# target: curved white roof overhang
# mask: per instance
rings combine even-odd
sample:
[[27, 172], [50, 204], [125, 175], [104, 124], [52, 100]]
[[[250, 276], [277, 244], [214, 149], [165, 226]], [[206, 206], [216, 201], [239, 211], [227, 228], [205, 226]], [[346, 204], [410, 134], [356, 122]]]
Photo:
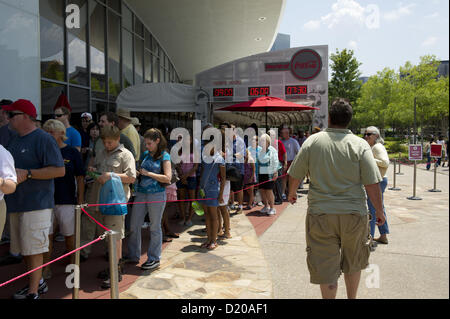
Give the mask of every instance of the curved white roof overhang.
[[164, 49], [175, 67], [182, 81], [189, 83], [193, 82], [195, 74], [230, 61], [270, 50], [276, 37], [286, 0], [126, 0], [126, 2], [152, 33]]

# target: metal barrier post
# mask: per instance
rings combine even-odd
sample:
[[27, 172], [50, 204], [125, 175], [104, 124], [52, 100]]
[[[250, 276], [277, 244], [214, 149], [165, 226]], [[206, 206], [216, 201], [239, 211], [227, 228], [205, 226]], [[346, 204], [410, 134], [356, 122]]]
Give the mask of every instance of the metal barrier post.
[[110, 280], [110, 293], [111, 299], [119, 299], [118, 279], [118, 269], [117, 248], [117, 244], [116, 239], [118, 235], [118, 232], [112, 231], [108, 231], [107, 234], [108, 240], [109, 258]]
[[434, 170], [434, 188], [428, 191], [431, 192], [441, 192], [441, 190], [437, 189], [436, 190], [437, 176], [437, 166], [435, 163], [434, 167], [435, 165]]
[[398, 161], [399, 167], [399, 169], [397, 175], [404, 175], [404, 173], [401, 173], [401, 163], [400, 159], [401, 157], [401, 153], [399, 153], [399, 157], [398, 159], [399, 163]]
[[414, 160], [414, 174], [413, 191], [413, 195], [412, 197], [408, 197], [407, 199], [412, 200], [422, 200], [422, 198], [416, 196], [416, 184], [417, 162], [418, 161]]
[[397, 187], [396, 186], [396, 163], [397, 161], [394, 157], [393, 163], [394, 161], [393, 177], [393, 187], [389, 188], [389, 190], [398, 191], [402, 190], [401, 189]]
[[[74, 257], [75, 269], [74, 286], [72, 295], [72, 299], [79, 299], [79, 294], [80, 272], [80, 251], [76, 251]], [[78, 249], [80, 247], [81, 227], [81, 205], [77, 205], [75, 209], [75, 249]]]

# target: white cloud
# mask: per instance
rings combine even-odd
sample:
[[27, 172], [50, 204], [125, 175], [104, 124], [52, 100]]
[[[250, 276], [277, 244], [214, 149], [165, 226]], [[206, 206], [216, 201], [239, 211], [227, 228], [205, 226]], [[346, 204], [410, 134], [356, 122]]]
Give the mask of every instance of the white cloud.
[[356, 50], [358, 47], [358, 43], [355, 41], [353, 40], [348, 43], [348, 47], [354, 51], [356, 51]]
[[438, 38], [434, 36], [432, 36], [428, 37], [424, 42], [423, 41], [421, 45], [425, 47], [427, 47], [432, 46], [436, 44], [438, 40]]
[[320, 28], [320, 24], [321, 24], [320, 20], [312, 20], [304, 24], [304, 28], [308, 30], [316, 30]]
[[412, 13], [412, 9], [417, 5], [414, 3], [406, 5], [402, 5], [402, 3], [400, 3], [397, 9], [388, 12], [383, 15], [383, 18], [388, 21], [395, 21], [405, 16], [411, 15]]
[[424, 18], [427, 19], [435, 19], [439, 17], [439, 15], [440, 17], [439, 12], [436, 12], [425, 16]]
[[378, 28], [379, 24], [372, 21], [367, 21], [374, 18], [378, 20], [378, 6], [373, 5], [363, 6], [357, 0], [336, 0], [331, 7], [331, 12], [321, 17], [317, 20], [311, 20], [303, 25], [306, 30], [318, 30], [322, 24], [330, 29], [334, 29], [338, 25], [344, 22], [362, 26], [366, 25], [370, 29]]

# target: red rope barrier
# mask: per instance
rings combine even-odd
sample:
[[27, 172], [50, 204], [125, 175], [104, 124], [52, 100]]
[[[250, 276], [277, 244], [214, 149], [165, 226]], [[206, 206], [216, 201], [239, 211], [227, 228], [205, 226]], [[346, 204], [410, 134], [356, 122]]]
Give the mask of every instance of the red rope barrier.
[[96, 220], [88, 213], [81, 207], [81, 210], [90, 218], [98, 225], [102, 228], [107, 231], [109, 231], [111, 230], [107, 228], [101, 224]]
[[0, 288], [10, 283], [30, 274], [53, 263], [62, 259], [66, 257], [95, 243], [104, 239], [105, 238], [100, 237], [95, 240], [74, 250], [59, 257], [54, 260], [40, 266], [23, 274], [16, 277], [8, 281], [1, 284], [0, 283]]
[[[5, 282], [0, 284], [0, 288], [9, 284], [32, 273], [49, 265], [69, 256], [76, 252], [85, 248], [95, 243], [104, 239], [105, 238], [101, 236], [95, 240], [57, 258], [51, 261], [36, 268]], [[166, 201], [143, 202], [123, 203], [101, 204], [88, 204], [89, 207], [102, 206], [107, 205], [140, 204], [156, 203], [167, 202], [194, 201], [212, 200], [216, 198], [209, 198], [207, 199], [190, 199], [186, 200]], [[81, 206], [81, 210], [98, 225], [106, 231], [111, 231], [104, 226], [95, 219]], [[252, 185], [239, 191], [233, 192], [233, 194], [246, 190], [252, 187], [256, 187], [265, 183], [270, 182], [274, 180], [271, 180], [254, 185]], [[284, 174], [276, 178], [282, 178], [288, 175]]]
[[[109, 206], [116, 205], [125, 205], [142, 204], [161, 203], [165, 202], [169, 203], [176, 202], [200, 201], [213, 200], [218, 198], [207, 198], [205, 199], [186, 199], [182, 200], [164, 201], [141, 202], [118, 203], [100, 204], [88, 204], [88, 207]], [[253, 185], [238, 191], [232, 192], [232, 194], [235, 194], [244, 191], [253, 187], [257, 187], [258, 186], [275, 180], [272, 179], [264, 182]], [[289, 174], [285, 174], [278, 177], [277, 178], [277, 179], [282, 178], [288, 175]], [[89, 214], [87, 215], [92, 218], [95, 221]]]

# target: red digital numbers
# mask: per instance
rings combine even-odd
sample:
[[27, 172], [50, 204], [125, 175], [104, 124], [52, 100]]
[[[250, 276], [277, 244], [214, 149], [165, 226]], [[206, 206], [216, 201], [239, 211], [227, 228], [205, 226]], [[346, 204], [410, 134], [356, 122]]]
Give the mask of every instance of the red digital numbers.
[[232, 88], [214, 88], [213, 91], [213, 96], [216, 97], [230, 97], [234, 96], [234, 89]]
[[293, 86], [286, 86], [285, 89], [285, 94], [288, 95], [294, 95], [303, 94], [307, 94], [307, 86], [305, 85], [297, 85]]
[[270, 95], [270, 87], [249, 87], [248, 90], [248, 95], [251, 96], [263, 96]]

